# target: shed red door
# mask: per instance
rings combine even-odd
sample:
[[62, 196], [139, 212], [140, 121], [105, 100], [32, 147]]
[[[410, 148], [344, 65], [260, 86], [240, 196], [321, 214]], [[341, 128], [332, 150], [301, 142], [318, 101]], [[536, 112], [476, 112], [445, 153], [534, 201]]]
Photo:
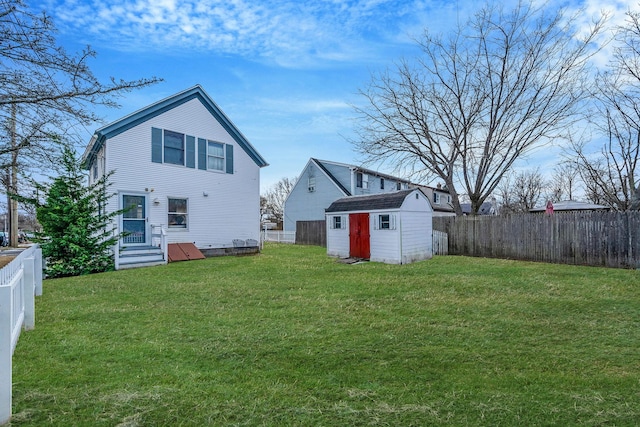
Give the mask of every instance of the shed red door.
[[350, 257], [369, 259], [370, 257], [370, 241], [369, 218], [369, 214], [367, 213], [349, 214], [350, 242]]

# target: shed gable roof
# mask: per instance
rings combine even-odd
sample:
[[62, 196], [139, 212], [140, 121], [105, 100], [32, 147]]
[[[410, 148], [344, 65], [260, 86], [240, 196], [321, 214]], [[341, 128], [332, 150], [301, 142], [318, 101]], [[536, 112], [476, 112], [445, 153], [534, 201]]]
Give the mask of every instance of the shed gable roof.
[[106, 140], [114, 137], [150, 119], [175, 108], [193, 99], [198, 99], [209, 112], [222, 126], [234, 140], [250, 157], [260, 168], [269, 165], [239, 130], [209, 96], [199, 84], [148, 106], [113, 122], [95, 131], [81, 160], [84, 167], [88, 168], [104, 144]]
[[408, 195], [416, 191], [421, 192], [419, 189], [410, 189], [408, 190], [403, 190], [391, 193], [381, 193], [363, 196], [352, 196], [339, 199], [333, 202], [325, 211], [326, 213], [337, 212], [373, 210], [399, 209]]

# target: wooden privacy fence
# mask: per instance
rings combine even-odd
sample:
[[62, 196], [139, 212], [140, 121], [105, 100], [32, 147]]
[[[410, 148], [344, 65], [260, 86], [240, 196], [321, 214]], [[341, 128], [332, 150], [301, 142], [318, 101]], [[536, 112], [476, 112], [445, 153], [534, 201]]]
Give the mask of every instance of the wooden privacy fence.
[[434, 217], [433, 228], [447, 233], [449, 241], [449, 254], [527, 260], [582, 265], [603, 266], [621, 268], [640, 268], [640, 211], [628, 211], [626, 212], [557, 212], [551, 215], [537, 214], [521, 214], [497, 216]]
[[312, 221], [296, 221], [296, 225], [295, 244], [314, 245], [326, 247], [326, 222], [323, 220], [314, 220]]
[[432, 233], [433, 255], [448, 255], [448, 237], [447, 233], [441, 232], [443, 231], [433, 230]]
[[12, 391], [12, 356], [22, 329], [29, 330], [35, 327], [35, 296], [42, 294], [42, 252], [37, 244], [23, 251], [5, 267], [0, 270], [0, 425], [8, 423], [11, 417]]

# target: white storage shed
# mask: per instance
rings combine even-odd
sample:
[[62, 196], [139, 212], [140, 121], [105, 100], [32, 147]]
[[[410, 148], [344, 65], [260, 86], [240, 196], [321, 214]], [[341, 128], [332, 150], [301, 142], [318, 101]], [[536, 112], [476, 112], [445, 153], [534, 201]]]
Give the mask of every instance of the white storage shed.
[[333, 202], [325, 211], [327, 226], [327, 254], [334, 257], [367, 259], [371, 261], [393, 264], [404, 264], [431, 258], [433, 254], [432, 233], [432, 225], [433, 209], [428, 199], [419, 188], [395, 192], [363, 196], [344, 197]]

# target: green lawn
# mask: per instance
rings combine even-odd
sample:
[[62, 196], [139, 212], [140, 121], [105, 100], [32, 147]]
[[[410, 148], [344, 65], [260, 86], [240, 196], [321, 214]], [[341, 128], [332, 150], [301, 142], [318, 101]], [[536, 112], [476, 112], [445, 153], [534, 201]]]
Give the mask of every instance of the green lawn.
[[410, 265], [396, 266], [373, 263], [343, 265], [326, 256], [323, 247], [270, 245], [258, 256], [216, 258], [90, 276], [44, 281], [44, 295], [36, 301], [36, 329], [22, 334], [14, 356], [13, 425], [106, 426], [206, 425], [287, 426], [422, 426], [426, 425], [499, 426], [640, 425], [640, 271], [635, 271], [462, 257], [440, 257]]

